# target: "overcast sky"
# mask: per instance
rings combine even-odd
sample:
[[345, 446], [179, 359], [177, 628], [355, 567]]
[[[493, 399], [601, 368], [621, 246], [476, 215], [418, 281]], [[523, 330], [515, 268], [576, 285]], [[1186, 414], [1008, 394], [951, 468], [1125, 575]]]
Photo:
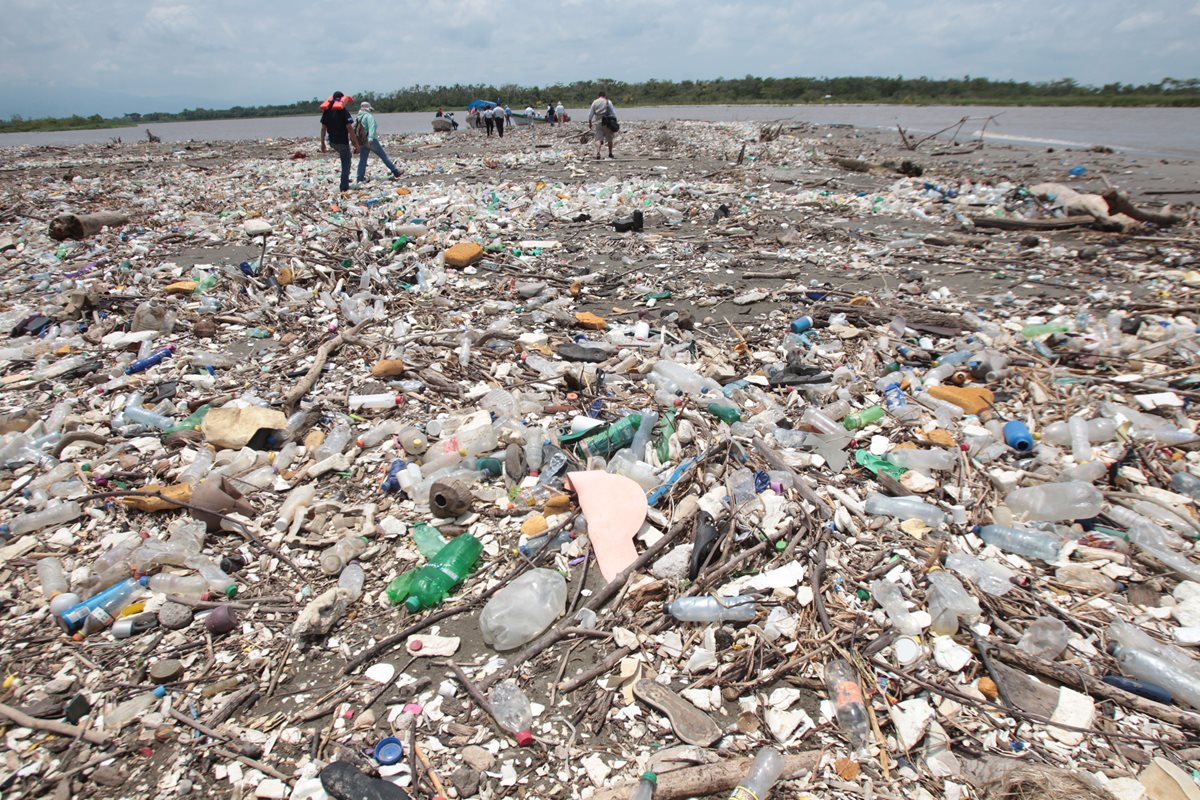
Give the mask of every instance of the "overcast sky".
[[1087, 84], [1156, 82], [1164, 77], [1200, 78], [1200, 0], [731, 0], [420, 0], [203, 0], [4, 0], [0, 42], [0, 117], [133, 112], [285, 102], [325, 96], [334, 90], [384, 92], [417, 84], [488, 83], [534, 85], [607, 77], [626, 81], [756, 76], [922, 75], [937, 78], [970, 76], [1039, 81], [1070, 77]]

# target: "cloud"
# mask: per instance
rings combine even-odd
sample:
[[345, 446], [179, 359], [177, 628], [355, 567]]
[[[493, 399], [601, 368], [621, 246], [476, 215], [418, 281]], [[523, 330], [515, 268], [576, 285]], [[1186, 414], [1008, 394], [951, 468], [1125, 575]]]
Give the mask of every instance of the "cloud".
[[543, 86], [604, 78], [628, 81], [758, 76], [923, 75], [934, 78], [973, 76], [1034, 81], [1071, 77], [1086, 84], [1155, 82], [1164, 75], [1191, 77], [1198, 73], [1195, 55], [1175, 43], [1200, 40], [1200, 1], [1156, 0], [1149, 11], [1130, 14], [1128, 0], [971, 0], [857, 0], [853, 3], [824, 0], [563, 0], [354, 0], [352, 11], [323, 0], [22, 0], [8, 0], [0, 33], [0, 71], [12, 92], [0, 90], [0, 117], [21, 113], [104, 113], [289, 102], [326, 95], [333, 90], [387, 92], [413, 85], [487, 84]]

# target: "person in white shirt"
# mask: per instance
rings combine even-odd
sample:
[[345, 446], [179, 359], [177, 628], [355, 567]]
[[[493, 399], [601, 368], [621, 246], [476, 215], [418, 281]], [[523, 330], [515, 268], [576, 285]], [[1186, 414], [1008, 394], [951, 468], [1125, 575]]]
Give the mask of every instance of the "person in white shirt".
[[555, 112], [556, 120], [561, 126], [566, 120], [566, 111], [564, 106], [560, 100], [556, 105]]
[[484, 121], [486, 129], [486, 135], [491, 138], [494, 128], [493, 110], [490, 108], [482, 110], [481, 115]]
[[[588, 126], [594, 131], [596, 144], [596, 160], [601, 160], [601, 149], [603, 144], [607, 143], [609, 159], [614, 159], [613, 147], [615, 132], [612, 127], [616, 122], [615, 108], [604, 91], [600, 91], [589, 109]], [[598, 124], [593, 128], [593, 120], [597, 120]]]

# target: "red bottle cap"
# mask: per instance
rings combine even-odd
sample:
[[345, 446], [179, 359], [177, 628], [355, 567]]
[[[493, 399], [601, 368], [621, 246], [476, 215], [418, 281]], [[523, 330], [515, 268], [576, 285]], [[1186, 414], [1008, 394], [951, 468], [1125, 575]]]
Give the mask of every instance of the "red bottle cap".
[[517, 744], [521, 747], [526, 747], [532, 745], [535, 740], [530, 730], [526, 729], [516, 733], [515, 737]]

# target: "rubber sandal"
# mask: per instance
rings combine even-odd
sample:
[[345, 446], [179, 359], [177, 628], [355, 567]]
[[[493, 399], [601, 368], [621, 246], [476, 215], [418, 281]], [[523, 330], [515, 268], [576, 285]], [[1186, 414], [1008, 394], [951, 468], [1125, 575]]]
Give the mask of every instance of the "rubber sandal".
[[634, 684], [633, 690], [636, 697], [664, 714], [670, 722], [675, 733], [680, 740], [688, 744], [704, 747], [708, 746], [722, 737], [723, 733], [719, 726], [708, 716], [667, 687], [652, 680], [644, 679]]

